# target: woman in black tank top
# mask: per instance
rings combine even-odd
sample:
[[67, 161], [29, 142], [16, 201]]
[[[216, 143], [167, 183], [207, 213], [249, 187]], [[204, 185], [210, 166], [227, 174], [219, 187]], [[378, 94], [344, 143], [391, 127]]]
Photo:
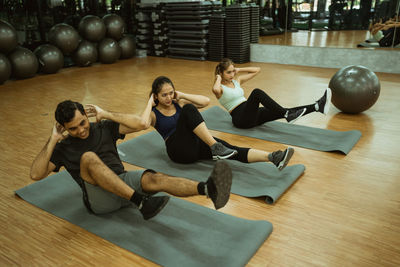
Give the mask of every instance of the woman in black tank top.
[[164, 138], [168, 155], [173, 162], [184, 163], [192, 163], [201, 159], [223, 159], [227, 158], [237, 160], [243, 162], [266, 162], [271, 161], [281, 169], [286, 166], [293, 153], [293, 148], [271, 153], [259, 150], [234, 146], [220, 139], [213, 137], [210, 133], [198, 109], [209, 105], [209, 98], [204, 96], [184, 93], [176, 90], [171, 80], [163, 75], [154, 80], [149, 101], [153, 101], [153, 106], [151, 110], [146, 110], [143, 112], [148, 112], [150, 123], [160, 134]]

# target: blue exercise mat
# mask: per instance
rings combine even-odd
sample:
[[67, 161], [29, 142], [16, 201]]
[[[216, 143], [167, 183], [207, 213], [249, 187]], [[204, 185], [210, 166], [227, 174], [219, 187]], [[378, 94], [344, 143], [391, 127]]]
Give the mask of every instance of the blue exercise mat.
[[336, 131], [280, 122], [272, 121], [256, 127], [248, 129], [242, 129], [234, 127], [232, 123], [232, 119], [229, 113], [216, 105], [201, 113], [208, 128], [214, 130], [270, 141], [321, 151], [336, 151], [348, 154], [361, 137], [361, 132], [357, 130], [345, 131]]
[[239, 218], [216, 211], [178, 198], [172, 197], [164, 209], [155, 217], [146, 222], [135, 207], [128, 207], [106, 215], [97, 215], [89, 214], [83, 204], [81, 190], [66, 171], [58, 173], [16, 191], [16, 194], [28, 202], [58, 217], [62, 218], [87, 230], [121, 247], [163, 266], [244, 266], [251, 258], [272, 232], [272, 224], [267, 221], [253, 221]]
[[[197, 181], [206, 181], [215, 163], [213, 160], [203, 160], [190, 164], [181, 164], [173, 162], [167, 155], [164, 141], [160, 135], [154, 131], [123, 142], [117, 146], [121, 160], [134, 165], [149, 169], [153, 169], [159, 172], [174, 176], [178, 176], [188, 178]], [[264, 162], [252, 163], [243, 163], [233, 160], [226, 160], [232, 169], [233, 176], [231, 192], [240, 195], [248, 197], [265, 197], [266, 202], [270, 204], [275, 202], [305, 170], [304, 165], [299, 165], [288, 166], [280, 172], [273, 164]]]

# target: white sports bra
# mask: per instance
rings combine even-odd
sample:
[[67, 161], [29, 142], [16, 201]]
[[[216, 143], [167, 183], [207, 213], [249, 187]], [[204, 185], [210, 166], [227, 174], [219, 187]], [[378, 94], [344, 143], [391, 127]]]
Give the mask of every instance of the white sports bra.
[[246, 99], [244, 96], [244, 92], [240, 85], [236, 80], [232, 80], [235, 86], [235, 88], [231, 88], [221, 84], [221, 85], [223, 89], [223, 93], [221, 97], [218, 100], [223, 107], [228, 111], [230, 112], [236, 107], [240, 104], [246, 101]]

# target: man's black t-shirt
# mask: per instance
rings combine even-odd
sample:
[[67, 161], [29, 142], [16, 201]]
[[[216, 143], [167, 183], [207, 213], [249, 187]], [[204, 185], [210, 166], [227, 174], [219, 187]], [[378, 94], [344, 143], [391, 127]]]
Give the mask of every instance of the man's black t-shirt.
[[119, 132], [119, 124], [109, 120], [104, 120], [98, 123], [90, 123], [90, 128], [89, 135], [86, 139], [82, 139], [69, 136], [57, 144], [50, 159], [50, 161], [56, 165], [55, 172], [58, 172], [61, 166], [64, 166], [78, 184], [82, 187], [83, 181], [80, 175], [80, 160], [83, 153], [90, 151], [96, 153], [99, 158], [112, 170], [118, 175], [124, 172], [124, 167], [119, 157], [116, 146], [116, 141], [119, 139], [124, 139], [125, 135], [121, 135]]

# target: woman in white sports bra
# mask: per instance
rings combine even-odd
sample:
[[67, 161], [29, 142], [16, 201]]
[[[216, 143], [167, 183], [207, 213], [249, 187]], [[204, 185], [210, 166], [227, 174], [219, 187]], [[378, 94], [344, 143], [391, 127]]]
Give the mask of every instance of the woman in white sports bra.
[[[233, 62], [229, 59], [225, 58], [217, 65], [215, 71], [216, 79], [212, 90], [222, 106], [231, 114], [233, 125], [238, 128], [251, 128], [262, 124], [266, 122], [284, 118], [291, 124], [301, 117], [312, 112], [320, 112], [327, 115], [330, 105], [331, 91], [328, 87], [323, 96], [313, 104], [291, 108], [285, 108], [281, 106], [265, 93], [264, 91], [257, 88], [252, 91], [248, 99], [245, 98], [243, 89], [241, 88], [241, 84], [253, 78], [260, 71], [260, 67], [255, 67], [235, 68]], [[236, 75], [239, 73], [246, 73], [242, 75]], [[259, 104], [263, 105], [260, 108]]]

